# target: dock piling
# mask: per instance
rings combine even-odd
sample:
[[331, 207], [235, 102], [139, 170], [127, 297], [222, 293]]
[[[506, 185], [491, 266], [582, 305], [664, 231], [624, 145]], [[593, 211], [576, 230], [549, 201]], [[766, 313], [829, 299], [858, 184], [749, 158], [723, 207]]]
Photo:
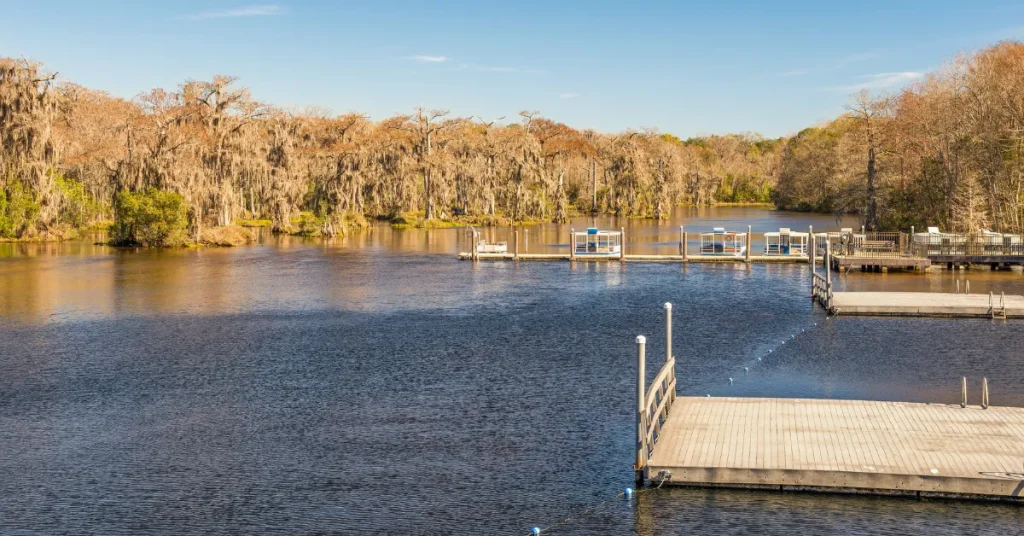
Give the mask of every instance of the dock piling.
[[679, 231], [679, 254], [685, 258], [685, 253], [684, 251], [685, 247], [685, 243], [684, 226], [680, 226]]
[[643, 484], [647, 453], [646, 444], [646, 424], [645, 413], [646, 407], [645, 402], [646, 398], [645, 389], [645, 351], [646, 339], [642, 334], [636, 337], [637, 351], [638, 386], [637, 397], [636, 428], [636, 460], [634, 466], [637, 488]]
[[960, 404], [961, 408], [967, 408], [967, 381], [966, 377], [962, 377], [961, 390], [961, 400]]
[[751, 250], [752, 238], [751, 240], [752, 232], [752, 226], [748, 224], [748, 231], [746, 235], [745, 261], [750, 264], [751, 254]]
[[621, 262], [625, 260], [626, 238], [625, 228], [621, 226], [620, 231], [621, 245], [620, 250], [620, 254], [619, 258]]
[[519, 259], [519, 232], [517, 229], [514, 233], [514, 259], [517, 260]]
[[575, 235], [574, 228], [570, 228], [570, 260], [575, 260], [576, 245], [575, 242], [576, 238]]
[[681, 227], [682, 240], [681, 243], [681, 253], [683, 261], [686, 262], [688, 261], [688, 249], [687, 244], [688, 240], [688, 236], [682, 225]]
[[672, 357], [672, 304], [669, 302], [665, 302], [664, 307], [666, 314], [666, 362], [671, 361]]
[[982, 396], [981, 405], [982, 409], [987, 409], [989, 406], [989, 391], [987, 377], [983, 377], [982, 382]]

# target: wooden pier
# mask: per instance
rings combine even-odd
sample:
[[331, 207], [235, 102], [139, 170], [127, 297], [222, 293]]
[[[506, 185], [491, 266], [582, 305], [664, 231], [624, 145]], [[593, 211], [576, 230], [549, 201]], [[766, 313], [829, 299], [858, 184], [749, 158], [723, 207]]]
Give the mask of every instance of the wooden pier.
[[807, 256], [767, 256], [761, 255], [745, 257], [741, 256], [683, 255], [629, 254], [621, 256], [572, 256], [568, 254], [532, 254], [521, 253], [517, 255], [513, 253], [476, 253], [461, 252], [457, 255], [459, 260], [494, 261], [542, 261], [621, 262], [664, 262], [687, 263], [750, 263], [805, 264], [809, 262]]
[[979, 406], [968, 405], [967, 378], [961, 380], [961, 405], [848, 400], [684, 397], [676, 396], [675, 359], [671, 349], [671, 304], [666, 304], [666, 359], [649, 388], [645, 382], [646, 338], [637, 336], [636, 478], [639, 485], [648, 480], [661, 484], [850, 493], [992, 499], [1018, 501], [1024, 489], [1024, 408], [990, 407], [987, 381], [983, 379]]
[[844, 315], [905, 316], [962, 317], [987, 318], [1024, 318], [1024, 296], [1018, 295], [988, 294], [967, 294], [912, 292], [833, 292], [829, 308], [832, 313]]

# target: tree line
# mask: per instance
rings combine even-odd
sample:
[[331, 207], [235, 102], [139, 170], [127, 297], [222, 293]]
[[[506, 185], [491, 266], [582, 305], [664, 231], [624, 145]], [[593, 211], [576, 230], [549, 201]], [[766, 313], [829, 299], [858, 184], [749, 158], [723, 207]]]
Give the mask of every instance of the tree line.
[[276, 231], [333, 236], [370, 218], [410, 225], [449, 223], [508, 224], [533, 221], [565, 222], [572, 214], [593, 212], [664, 219], [675, 204], [774, 202], [779, 208], [861, 214], [867, 228], [877, 229], [940, 224], [962, 231], [987, 226], [1019, 232], [1024, 224], [1022, 157], [1024, 146], [1024, 44], [1007, 42], [957, 60], [896, 95], [859, 93], [840, 117], [787, 138], [767, 139], [752, 133], [682, 139], [649, 129], [611, 134], [575, 129], [527, 110], [512, 118], [455, 117], [446, 110], [419, 109], [375, 122], [357, 112], [338, 116], [316, 109], [293, 112], [258, 101], [232, 77], [219, 76], [207, 81], [190, 80], [173, 90], [156, 89], [127, 100], [59, 80], [39, 63], [0, 57], [0, 238], [64, 237], [93, 224], [113, 221], [114, 238], [123, 243], [197, 242], [208, 230], [264, 222]]
[[774, 200], [779, 208], [860, 214], [867, 229], [907, 230], [911, 227], [938, 226], [954, 232], [976, 233], [981, 227], [1016, 233], [1024, 233], [1024, 43], [1003, 42], [972, 55], [963, 55], [896, 94], [873, 95], [863, 92], [854, 96], [845, 113], [829, 123], [804, 130], [785, 142]]

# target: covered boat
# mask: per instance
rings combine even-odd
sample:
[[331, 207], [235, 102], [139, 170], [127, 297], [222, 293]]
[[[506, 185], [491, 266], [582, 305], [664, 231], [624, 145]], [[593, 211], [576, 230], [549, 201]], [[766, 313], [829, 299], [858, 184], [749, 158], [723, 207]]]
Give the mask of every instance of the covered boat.
[[600, 230], [596, 228], [589, 228], [584, 232], [574, 232], [573, 246], [575, 255], [583, 257], [588, 256], [606, 256], [615, 257], [620, 255], [622, 250], [622, 233], [619, 231], [612, 231]]
[[745, 254], [746, 248], [747, 232], [740, 233], [727, 231], [723, 228], [717, 227], [711, 232], [701, 233], [701, 243], [700, 254], [705, 255], [734, 256], [741, 256]]
[[808, 251], [809, 233], [803, 232], [794, 232], [787, 228], [780, 228], [779, 232], [765, 232], [765, 247], [764, 251], [765, 255], [778, 256], [792, 255], [797, 256], [806, 256]]

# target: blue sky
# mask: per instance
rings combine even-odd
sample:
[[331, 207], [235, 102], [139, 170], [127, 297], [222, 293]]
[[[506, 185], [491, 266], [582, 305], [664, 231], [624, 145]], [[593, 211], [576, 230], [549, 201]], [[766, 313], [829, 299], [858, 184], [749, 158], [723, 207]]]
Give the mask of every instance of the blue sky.
[[599, 2], [569, 1], [380, 2], [218, 1], [138, 2], [0, 0], [0, 54], [40, 60], [67, 80], [129, 98], [155, 87], [173, 88], [185, 80], [221, 74], [235, 75], [260, 100], [280, 106], [321, 106], [339, 114], [351, 110], [370, 114], [376, 120], [420, 106], [450, 109], [454, 115], [515, 119], [519, 110], [538, 110], [545, 116], [577, 127], [611, 131], [650, 127], [684, 137], [700, 134], [753, 131], [772, 136], [788, 134], [840, 114], [851, 93], [859, 89], [893, 90], [950, 60], [958, 52], [971, 52], [1005, 39], [1024, 39], [1024, 2]]

